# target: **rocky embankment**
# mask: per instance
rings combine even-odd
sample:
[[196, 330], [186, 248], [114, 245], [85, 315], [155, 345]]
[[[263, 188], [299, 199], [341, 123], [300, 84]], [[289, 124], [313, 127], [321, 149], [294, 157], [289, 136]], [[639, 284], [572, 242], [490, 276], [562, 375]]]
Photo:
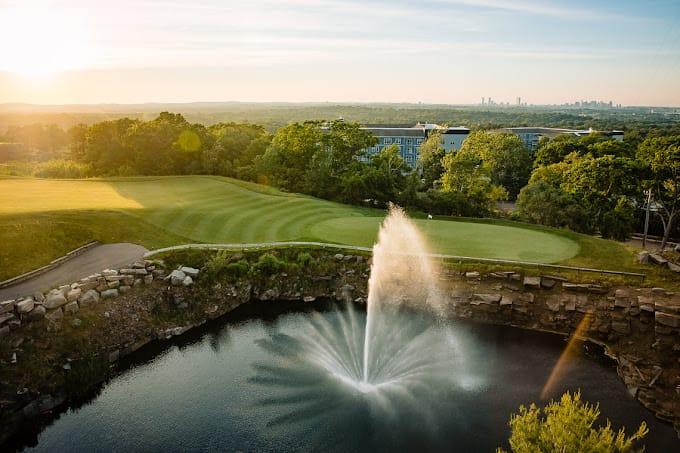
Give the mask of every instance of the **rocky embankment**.
[[[193, 267], [168, 265], [161, 261], [138, 262], [126, 269], [108, 270], [51, 291], [0, 303], [0, 441], [6, 440], [11, 433], [93, 392], [99, 384], [115, 374], [121, 359], [153, 341], [164, 341], [220, 316], [251, 300], [278, 302], [284, 300], [311, 303], [320, 298], [365, 303], [370, 263], [364, 256], [336, 254], [314, 251], [305, 265], [238, 276], [213, 276], [193, 259]], [[633, 395], [660, 418], [669, 422], [680, 432], [680, 296], [662, 288], [608, 287], [597, 283], [569, 282], [557, 276], [525, 274], [521, 272], [461, 272], [446, 267], [439, 276], [446, 316], [574, 335], [605, 345], [609, 354], [616, 358], [620, 375]], [[247, 254], [234, 254], [229, 261], [238, 263], [257, 260], [258, 252]]]

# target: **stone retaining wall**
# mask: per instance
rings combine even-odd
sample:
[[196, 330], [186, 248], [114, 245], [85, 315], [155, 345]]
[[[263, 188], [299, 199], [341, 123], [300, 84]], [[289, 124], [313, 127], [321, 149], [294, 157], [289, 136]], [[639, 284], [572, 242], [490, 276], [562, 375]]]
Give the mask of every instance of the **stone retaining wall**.
[[[251, 300], [271, 301], [290, 300], [310, 303], [320, 298], [362, 303], [366, 301], [370, 262], [362, 256], [316, 252], [315, 259], [326, 261], [324, 274], [315, 266], [309, 266], [304, 273], [290, 276], [285, 273], [254, 279], [247, 277], [235, 282], [212, 282], [202, 279], [198, 269], [183, 266], [167, 274], [161, 262], [147, 260], [119, 270], [108, 269], [69, 285], [64, 285], [49, 292], [0, 303], [0, 336], [16, 337], [27, 326], [57, 329], [63, 322], [80, 322], [77, 313], [108, 306], [102, 315], [108, 318], [101, 352], [111, 364], [152, 341], [166, 339], [182, 334], [207, 320], [216, 318]], [[680, 296], [662, 288], [606, 287], [596, 283], [573, 283], [557, 276], [529, 275], [514, 271], [485, 273], [470, 271], [461, 273], [448, 269], [439, 275], [446, 316], [579, 336], [606, 346], [609, 353], [617, 359], [619, 373], [633, 395], [660, 418], [670, 421], [680, 433]], [[51, 409], [67, 401], [62, 394], [36, 394], [28, 400], [24, 394], [6, 408], [15, 422]], [[150, 325], [149, 299], [167, 302], [173, 310], [191, 314], [190, 320], [178, 325]], [[11, 362], [16, 364], [16, 352]], [[143, 298], [136, 296], [143, 291]]]

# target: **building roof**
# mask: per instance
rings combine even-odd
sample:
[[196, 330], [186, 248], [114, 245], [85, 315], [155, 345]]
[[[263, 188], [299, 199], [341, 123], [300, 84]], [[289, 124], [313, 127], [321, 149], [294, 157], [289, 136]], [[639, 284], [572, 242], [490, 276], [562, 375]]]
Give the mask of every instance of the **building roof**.
[[411, 127], [363, 127], [362, 129], [371, 131], [374, 135], [381, 136], [408, 136], [425, 137], [431, 131], [436, 130], [440, 130], [445, 134], [467, 134], [471, 131], [469, 129], [461, 126], [455, 127], [443, 127], [439, 125], [431, 123], [427, 123], [423, 124], [419, 123]]
[[623, 131], [598, 131], [591, 129], [573, 129], [561, 128], [539, 127], [509, 127], [500, 129], [500, 131], [506, 131], [518, 134], [526, 133], [535, 134], [539, 134], [547, 136], [553, 136], [561, 134], [571, 134], [579, 136], [587, 135], [591, 133], [598, 133], [608, 135], [623, 135]]
[[377, 136], [403, 136], [422, 137], [426, 137], [425, 129], [412, 127], [410, 128], [388, 128], [382, 127], [378, 128], [367, 127], [361, 128], [371, 132]]

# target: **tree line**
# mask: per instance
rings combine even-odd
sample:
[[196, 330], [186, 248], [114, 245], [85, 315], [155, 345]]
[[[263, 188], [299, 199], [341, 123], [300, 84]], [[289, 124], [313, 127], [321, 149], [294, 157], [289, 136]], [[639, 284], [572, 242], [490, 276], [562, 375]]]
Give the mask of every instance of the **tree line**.
[[377, 138], [356, 123], [342, 120], [292, 122], [271, 133], [260, 125], [248, 123], [219, 123], [208, 126], [187, 121], [182, 115], [164, 112], [151, 121], [125, 118], [72, 127], [67, 133], [68, 158], [43, 169], [40, 176], [78, 176], [207, 174], [227, 176], [272, 185], [286, 191], [303, 193], [339, 202], [380, 207], [392, 202], [433, 214], [476, 217], [497, 215], [497, 201], [516, 200], [515, 219], [587, 233], [600, 233], [605, 237], [623, 240], [639, 228], [648, 191], [652, 191], [653, 228], [663, 233], [665, 242], [675, 228], [680, 207], [680, 136], [673, 129], [645, 131], [619, 142], [595, 133], [580, 138], [563, 134], [551, 140], [542, 139], [535, 153], [530, 152], [516, 135], [478, 130], [470, 134], [459, 151], [447, 154], [441, 147], [441, 136], [435, 132], [422, 144], [416, 168], [411, 168], [402, 158], [397, 145], [388, 146], [365, 162], [360, 161], [365, 149], [377, 143]]

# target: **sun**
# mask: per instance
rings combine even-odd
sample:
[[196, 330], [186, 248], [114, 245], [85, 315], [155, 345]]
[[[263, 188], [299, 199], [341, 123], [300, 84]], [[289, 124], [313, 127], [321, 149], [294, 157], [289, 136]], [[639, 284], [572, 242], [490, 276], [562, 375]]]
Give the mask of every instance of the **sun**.
[[2, 56], [0, 60], [0, 71], [10, 72], [28, 78], [41, 78], [50, 77], [64, 71], [85, 67], [92, 60], [86, 28], [76, 18], [46, 4], [41, 7], [21, 6], [13, 8], [0, 9], [0, 40], [3, 44]]

